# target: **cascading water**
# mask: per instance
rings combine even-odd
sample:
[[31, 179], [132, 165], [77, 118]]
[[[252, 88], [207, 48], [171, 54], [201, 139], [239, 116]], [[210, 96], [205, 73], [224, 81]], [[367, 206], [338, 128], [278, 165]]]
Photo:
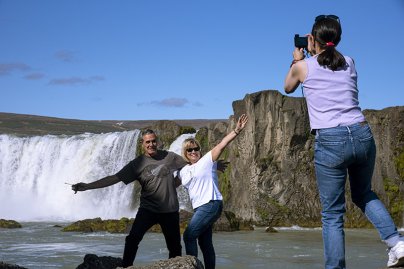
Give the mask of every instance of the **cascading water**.
[[[10, 135], [0, 135], [0, 218], [23, 221], [50, 220], [74, 220], [98, 217], [105, 219], [127, 217], [134, 217], [137, 209], [133, 207], [133, 185], [126, 186], [122, 182], [106, 188], [82, 192], [75, 194], [67, 183], [90, 182], [115, 173], [131, 160], [135, 158], [136, 146], [139, 134], [139, 130], [125, 132], [101, 134], [84, 134], [72, 136], [54, 136], [18, 137]], [[184, 189], [179, 189], [179, 200], [182, 208], [188, 207], [188, 197]], [[182, 141], [186, 135], [178, 138], [173, 144], [170, 150], [179, 153]]]
[[[177, 188], [177, 192], [180, 206], [181, 209], [185, 209], [191, 212], [192, 208], [192, 207], [187, 190], [182, 185]], [[196, 134], [184, 134], [180, 136], [170, 145], [170, 146], [169, 150], [178, 154], [181, 155], [181, 150], [183, 141], [188, 138], [194, 138]]]
[[111, 187], [74, 194], [70, 186], [64, 183], [90, 182], [117, 172], [122, 166], [135, 157], [136, 142], [140, 131], [132, 131], [128, 132], [100, 134], [86, 134], [71, 136], [54, 136], [18, 137], [6, 135], [0, 135], [0, 217], [19, 220], [61, 220], [78, 219], [94, 217], [115, 218], [126, 216], [130, 216], [133, 209], [130, 209], [132, 188], [125, 188], [124, 184], [119, 183]]

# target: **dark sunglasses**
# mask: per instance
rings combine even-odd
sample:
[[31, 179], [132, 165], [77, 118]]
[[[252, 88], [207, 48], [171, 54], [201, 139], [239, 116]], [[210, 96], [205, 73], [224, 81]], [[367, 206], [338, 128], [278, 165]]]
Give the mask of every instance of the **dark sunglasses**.
[[198, 147], [194, 147], [196, 148], [188, 148], [185, 150], [189, 153], [191, 153], [193, 151], [197, 152], [201, 149]]
[[340, 23], [339, 17], [335, 15], [320, 15], [315, 18], [315, 22], [318, 22], [319, 21], [327, 18], [335, 20], [339, 23]]

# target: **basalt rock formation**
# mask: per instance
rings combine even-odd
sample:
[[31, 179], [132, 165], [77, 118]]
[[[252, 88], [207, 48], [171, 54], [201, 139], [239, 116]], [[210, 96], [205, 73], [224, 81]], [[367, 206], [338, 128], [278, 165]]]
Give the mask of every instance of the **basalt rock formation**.
[[[204, 150], [215, 144], [228, 132], [234, 129], [237, 118], [244, 112], [248, 115], [249, 121], [245, 129], [229, 146], [222, 157], [231, 162], [228, 171], [221, 176], [220, 183], [225, 201], [225, 209], [235, 213], [237, 217], [249, 223], [268, 226], [290, 225], [311, 226], [320, 226], [320, 213], [321, 207], [317, 190], [313, 163], [314, 151], [314, 136], [310, 134], [310, 130], [307, 109], [304, 98], [287, 97], [276, 91], [264, 91], [246, 95], [244, 99], [233, 102], [234, 115], [229, 118], [228, 124], [218, 123], [200, 131], [199, 139], [203, 140]], [[402, 227], [404, 223], [403, 215], [404, 205], [404, 106], [381, 109], [380, 111], [366, 109], [364, 113], [373, 131], [378, 150], [375, 171], [373, 177], [373, 188], [390, 211], [397, 225]], [[354, 206], [347, 191], [347, 204], [346, 227], [366, 227], [371, 225], [359, 210]]]

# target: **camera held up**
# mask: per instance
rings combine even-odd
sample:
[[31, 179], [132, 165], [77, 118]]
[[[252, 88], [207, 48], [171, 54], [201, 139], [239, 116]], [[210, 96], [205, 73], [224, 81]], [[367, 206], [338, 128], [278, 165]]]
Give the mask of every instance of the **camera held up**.
[[295, 47], [299, 48], [303, 48], [307, 50], [308, 44], [308, 38], [307, 36], [301, 37], [300, 38], [299, 34], [295, 34], [294, 39], [294, 43]]

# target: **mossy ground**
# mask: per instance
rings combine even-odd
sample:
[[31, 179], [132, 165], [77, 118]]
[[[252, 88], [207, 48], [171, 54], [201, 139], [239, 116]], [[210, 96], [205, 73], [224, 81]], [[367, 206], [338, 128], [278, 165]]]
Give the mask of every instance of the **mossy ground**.
[[112, 233], [126, 233], [130, 228], [133, 222], [133, 219], [123, 218], [116, 220], [103, 220], [100, 218], [95, 218], [93, 219], [87, 219], [75, 222], [67, 226], [62, 229], [63, 232], [97, 232], [104, 231]]
[[0, 228], [8, 228], [6, 229], [15, 228], [22, 228], [22, 225], [16, 221], [12, 220], [0, 219]]

